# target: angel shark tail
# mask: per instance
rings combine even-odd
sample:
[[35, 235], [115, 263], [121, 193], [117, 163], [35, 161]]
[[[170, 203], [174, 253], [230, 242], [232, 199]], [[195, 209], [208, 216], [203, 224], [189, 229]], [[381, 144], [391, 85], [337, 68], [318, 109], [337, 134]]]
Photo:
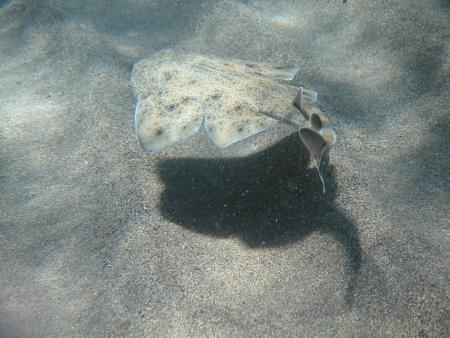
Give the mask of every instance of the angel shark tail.
[[302, 141], [309, 151], [312, 159], [318, 171], [323, 187], [323, 193], [326, 192], [324, 176], [323, 170], [327, 163], [329, 158], [329, 152], [336, 141], [336, 134], [328, 120], [324, 117], [315, 113], [313, 113], [310, 118], [310, 126], [299, 128], [299, 134]]

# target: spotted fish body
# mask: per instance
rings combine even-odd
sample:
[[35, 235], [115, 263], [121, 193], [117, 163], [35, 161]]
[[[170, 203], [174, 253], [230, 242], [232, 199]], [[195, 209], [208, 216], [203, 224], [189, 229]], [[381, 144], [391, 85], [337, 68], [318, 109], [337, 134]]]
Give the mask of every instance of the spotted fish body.
[[285, 121], [299, 128], [300, 138], [308, 149], [317, 168], [325, 190], [325, 185], [322, 168], [330, 149], [335, 144], [336, 135], [328, 120], [323, 116], [318, 108], [311, 106], [317, 98], [317, 93], [294, 85], [292, 81], [298, 73], [298, 67], [282, 67], [264, 63], [248, 63], [237, 60], [182, 53], [168, 50], [136, 63], [133, 68], [131, 82], [138, 100], [135, 113], [135, 126], [139, 141], [145, 151], [156, 151], [188, 138], [204, 127], [211, 140], [219, 147], [226, 147], [233, 143], [259, 133], [278, 121]]
[[[138, 138], [145, 151], [155, 151], [190, 137], [203, 126], [214, 143], [220, 147], [224, 147], [253, 135], [266, 129], [278, 120], [290, 120], [299, 125], [304, 124], [304, 118], [292, 104], [292, 100], [300, 89], [289, 82], [299, 72], [297, 67], [279, 67], [262, 63], [247, 63], [236, 60], [177, 53], [173, 51], [164, 51], [151, 58], [139, 61], [133, 68], [131, 81], [138, 100], [135, 115], [135, 121]], [[315, 93], [310, 91], [309, 102], [315, 101]]]

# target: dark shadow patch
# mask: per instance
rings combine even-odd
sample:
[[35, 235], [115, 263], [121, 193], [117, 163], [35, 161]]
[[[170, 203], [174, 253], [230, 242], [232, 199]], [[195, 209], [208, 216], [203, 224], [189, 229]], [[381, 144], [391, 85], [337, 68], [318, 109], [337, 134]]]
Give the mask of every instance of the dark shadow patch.
[[331, 113], [329, 115], [338, 117], [348, 124], [356, 124], [369, 130], [376, 130], [382, 127], [386, 122], [386, 116], [393, 107], [392, 99], [383, 96], [377, 95], [370, 96], [352, 83], [329, 79], [325, 79], [313, 71], [310, 73], [305, 73], [299, 84], [309, 89], [312, 88], [319, 93], [319, 105], [322, 111]]
[[[435, 198], [430, 198], [436, 193], [441, 193], [450, 201], [450, 159], [448, 147], [448, 138], [450, 134], [450, 116], [446, 115], [431, 121], [429, 127], [431, 131], [421, 147], [416, 147], [415, 151], [411, 151], [388, 164], [384, 170], [385, 175], [387, 176], [397, 172], [407, 175], [408, 184], [403, 185], [401, 192], [403, 201], [422, 208], [426, 205], [433, 205], [437, 202]], [[430, 114], [435, 113], [429, 111]]]
[[418, 97], [426, 93], [431, 93], [435, 95], [445, 92], [445, 88], [447, 81], [447, 76], [443, 74], [442, 69], [445, 62], [445, 46], [441, 43], [436, 43], [425, 41], [421, 47], [408, 55], [410, 57], [405, 57], [404, 73], [412, 77], [412, 83], [411, 88], [409, 88], [412, 98]]
[[165, 160], [159, 166], [159, 173], [165, 185], [165, 189], [161, 197], [160, 208], [164, 217], [187, 228], [206, 235], [221, 237], [239, 237], [251, 248], [281, 246], [298, 241], [315, 231], [330, 234], [343, 244], [348, 259], [349, 281], [346, 300], [349, 305], [353, 303], [352, 297], [361, 265], [361, 251], [358, 233], [351, 220], [340, 212], [332, 203], [335, 198], [335, 189], [334, 174], [331, 167], [326, 174], [327, 194], [322, 194], [321, 182], [315, 169], [308, 168], [309, 154], [295, 133], [266, 150], [245, 158], [219, 159], [205, 159], [185, 158]]
[[2, 9], [2, 7], [5, 7], [9, 5], [12, 1], [13, 0], [0, 0], [0, 9]]

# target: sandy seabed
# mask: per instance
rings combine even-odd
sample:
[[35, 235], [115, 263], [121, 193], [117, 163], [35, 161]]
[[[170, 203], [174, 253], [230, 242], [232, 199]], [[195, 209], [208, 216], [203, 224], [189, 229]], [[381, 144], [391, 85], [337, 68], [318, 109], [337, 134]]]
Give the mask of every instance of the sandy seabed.
[[[133, 337], [278, 336], [449, 336], [449, 238], [450, 210], [449, 3], [442, 0], [347, 0], [253, 0], [190, 0], [180, 1], [148, 0], [74, 1], [2, 0], [0, 10], [0, 337], [128, 336]], [[216, 148], [203, 133], [158, 152], [145, 154], [140, 148], [133, 130], [134, 97], [130, 83], [132, 64], [165, 48], [259, 62], [299, 65], [301, 85], [319, 91], [319, 106], [336, 128], [339, 141], [332, 151], [327, 180], [330, 190], [322, 195], [320, 182], [294, 129], [280, 123], [261, 134], [223, 149]]]

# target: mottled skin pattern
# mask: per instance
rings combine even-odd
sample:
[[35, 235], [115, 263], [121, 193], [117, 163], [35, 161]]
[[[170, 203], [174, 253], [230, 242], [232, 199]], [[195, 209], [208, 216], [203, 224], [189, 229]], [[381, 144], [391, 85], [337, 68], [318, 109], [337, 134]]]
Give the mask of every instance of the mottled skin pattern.
[[329, 122], [316, 107], [307, 106], [315, 101], [317, 93], [293, 85], [292, 80], [299, 71], [294, 67], [282, 67], [261, 63], [246, 63], [241, 61], [194, 55], [184, 55], [170, 50], [162, 52], [151, 58], [142, 60], [134, 66], [131, 80], [138, 100], [135, 117], [136, 129], [139, 140], [145, 151], [155, 151], [192, 136], [203, 125], [212, 141], [220, 147], [224, 147], [262, 131], [277, 121], [285, 121], [299, 128], [300, 138], [309, 150], [325, 188], [321, 167], [326, 160], [330, 149], [335, 142], [335, 133]]
[[300, 89], [289, 82], [299, 70], [293, 67], [279, 67], [262, 63], [246, 63], [241, 61], [194, 55], [185, 55], [170, 51], [164, 51], [149, 59], [142, 60], [134, 66], [131, 80], [138, 100], [136, 111], [136, 127], [139, 139], [145, 151], [157, 150], [184, 139], [197, 132], [203, 123], [212, 140], [219, 146], [223, 147], [262, 131], [278, 120], [292, 119], [297, 125], [301, 125], [305, 120], [292, 104], [292, 100]]

